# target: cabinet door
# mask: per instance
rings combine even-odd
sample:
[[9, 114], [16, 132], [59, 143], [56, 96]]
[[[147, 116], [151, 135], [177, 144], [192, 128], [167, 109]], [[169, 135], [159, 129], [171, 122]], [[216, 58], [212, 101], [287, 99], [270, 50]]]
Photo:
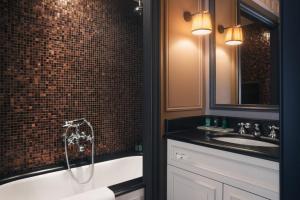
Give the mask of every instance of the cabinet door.
[[267, 200], [267, 199], [256, 195], [245, 191], [243, 190], [238, 189], [227, 185], [224, 185], [224, 200]]
[[170, 200], [222, 200], [222, 184], [219, 182], [188, 172], [172, 166], [168, 165], [168, 190], [167, 195], [168, 195], [167, 199]]

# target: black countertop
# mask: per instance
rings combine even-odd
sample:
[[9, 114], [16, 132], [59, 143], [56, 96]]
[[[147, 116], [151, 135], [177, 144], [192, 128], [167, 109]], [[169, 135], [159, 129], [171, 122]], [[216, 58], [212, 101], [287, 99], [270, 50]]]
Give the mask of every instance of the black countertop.
[[[267, 147], [251, 146], [231, 143], [219, 141], [213, 138], [220, 137], [234, 137], [245, 138], [253, 139], [253, 136], [240, 136], [236, 134], [224, 133], [218, 133], [209, 131], [193, 130], [183, 130], [179, 131], [169, 132], [165, 134], [166, 138], [189, 143], [208, 147], [217, 149], [231, 152], [245, 155], [263, 159], [279, 162], [280, 151], [280, 147]], [[267, 141], [269, 142], [276, 143], [275, 141]]]

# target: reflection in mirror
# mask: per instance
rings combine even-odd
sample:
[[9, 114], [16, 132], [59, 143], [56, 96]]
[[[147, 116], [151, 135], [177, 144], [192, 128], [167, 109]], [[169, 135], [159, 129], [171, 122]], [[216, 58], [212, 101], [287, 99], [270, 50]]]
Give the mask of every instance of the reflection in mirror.
[[244, 42], [239, 48], [239, 54], [240, 64], [239, 68], [240, 74], [240, 83], [239, 81], [240, 94], [238, 103], [243, 104], [255, 104], [274, 105], [278, 105], [279, 96], [278, 95], [279, 82], [278, 71], [279, 71], [278, 64], [278, 31], [277, 24], [270, 22], [268, 23], [264, 22], [257, 18], [253, 17], [249, 14], [241, 9], [240, 12], [240, 23], [243, 28]]
[[[271, 0], [273, 7], [268, 8], [266, 5], [258, 4], [251, 0], [215, 0], [215, 29], [219, 31], [215, 31], [215, 59], [211, 67], [214, 67], [213, 73], [216, 73], [210, 78], [214, 78], [213, 86], [214, 98], [213, 100], [217, 106], [218, 104], [227, 105], [252, 105], [257, 107], [262, 106], [278, 106], [279, 102], [279, 33], [278, 35], [279, 25], [278, 9], [279, 4], [278, 0]], [[243, 42], [238, 46], [231, 46], [226, 44], [226, 30], [239, 24], [243, 33]], [[225, 31], [220, 31], [220, 25], [224, 27]], [[277, 5], [276, 10], [274, 10], [274, 5]]]

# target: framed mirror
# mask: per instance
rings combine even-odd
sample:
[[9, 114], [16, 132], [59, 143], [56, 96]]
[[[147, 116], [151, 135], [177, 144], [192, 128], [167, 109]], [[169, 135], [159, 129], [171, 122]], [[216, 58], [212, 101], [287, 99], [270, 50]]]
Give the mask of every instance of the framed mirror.
[[[258, 3], [254, 0], [212, 0], [210, 4], [210, 11], [212, 15], [214, 26], [214, 31], [210, 38], [210, 109], [250, 110], [273, 111], [275, 112], [279, 110], [280, 87], [279, 86], [280, 77], [279, 68], [280, 61], [279, 56], [280, 54], [279, 49], [280, 41], [279, 30], [280, 26], [279, 11], [279, 1], [275, 0], [270, 0], [272, 7], [268, 7]], [[278, 2], [276, 10], [273, 3], [274, 3]]]

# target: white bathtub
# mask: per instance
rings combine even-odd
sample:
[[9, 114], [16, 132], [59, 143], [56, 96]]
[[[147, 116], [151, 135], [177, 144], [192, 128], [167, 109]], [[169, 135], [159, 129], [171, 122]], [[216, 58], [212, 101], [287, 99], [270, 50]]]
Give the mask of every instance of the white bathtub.
[[[75, 182], [72, 178], [67, 170], [60, 171], [37, 176], [19, 180], [2, 185], [0, 185], [0, 200], [58, 200], [62, 198], [70, 196], [93, 189], [106, 186], [110, 186], [137, 178], [142, 177], [142, 172], [143, 168], [142, 163], [142, 156], [131, 156], [95, 164], [95, 170], [93, 178], [89, 183], [82, 185]], [[80, 180], [84, 180], [89, 174], [89, 170], [88, 166], [85, 166], [72, 169], [77, 177], [81, 177]]]

